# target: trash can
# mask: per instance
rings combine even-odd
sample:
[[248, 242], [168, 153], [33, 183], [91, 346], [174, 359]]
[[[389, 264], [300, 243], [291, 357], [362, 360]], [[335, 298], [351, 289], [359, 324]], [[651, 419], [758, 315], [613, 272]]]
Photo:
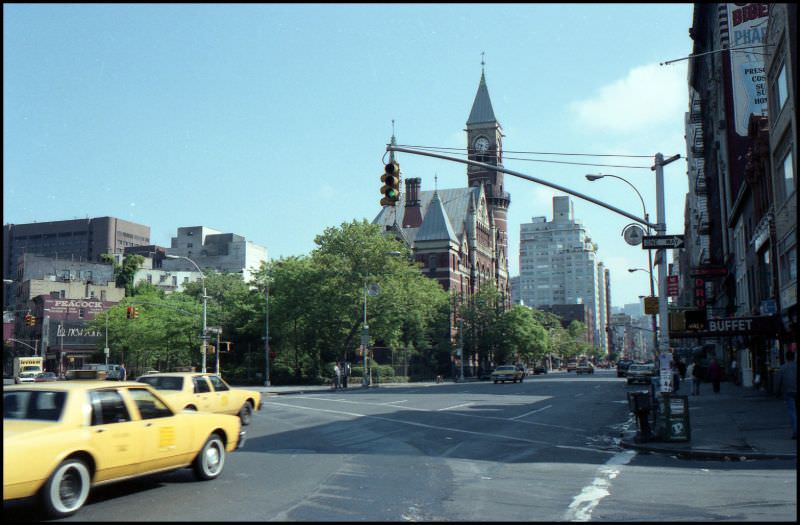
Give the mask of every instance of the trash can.
[[652, 407], [650, 393], [647, 391], [636, 391], [628, 393], [629, 410], [636, 415], [637, 421], [637, 435], [635, 439], [638, 442], [645, 442], [651, 440], [653, 436], [651, 430], [649, 418], [650, 412]]
[[656, 426], [656, 434], [665, 441], [690, 441], [691, 434], [688, 401], [688, 396], [684, 395], [675, 395], [668, 393], [663, 393], [659, 400], [659, 415]]

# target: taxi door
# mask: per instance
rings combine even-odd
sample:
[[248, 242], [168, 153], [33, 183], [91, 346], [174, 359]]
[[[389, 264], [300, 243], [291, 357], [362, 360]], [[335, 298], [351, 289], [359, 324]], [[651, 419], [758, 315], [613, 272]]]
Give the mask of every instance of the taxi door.
[[198, 375], [191, 377], [193, 393], [193, 398], [195, 402], [196, 406], [199, 411], [203, 411], [216, 412], [217, 401], [214, 392], [205, 376]]
[[95, 482], [127, 476], [135, 473], [139, 462], [140, 426], [133, 419], [118, 389], [105, 389], [103, 390], [93, 390], [89, 392], [91, 407], [89, 434], [90, 445], [96, 452], [96, 469]]
[[166, 403], [145, 388], [131, 387], [128, 392], [138, 412], [140, 418], [137, 422], [140, 428], [141, 439], [139, 445], [141, 453], [140, 458], [141, 464], [139, 469], [141, 473], [185, 465], [191, 460], [190, 453], [190, 446], [191, 430], [187, 424], [182, 424]]
[[231, 414], [237, 414], [240, 407], [236, 406], [233, 401], [230, 389], [226, 383], [217, 375], [208, 375], [207, 377], [214, 389], [214, 399], [215, 407], [213, 411], [215, 412]]

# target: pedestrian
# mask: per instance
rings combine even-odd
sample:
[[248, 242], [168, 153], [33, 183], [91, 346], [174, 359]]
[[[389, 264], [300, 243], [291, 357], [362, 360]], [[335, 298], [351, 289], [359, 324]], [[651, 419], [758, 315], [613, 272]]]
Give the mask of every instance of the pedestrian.
[[678, 393], [680, 386], [680, 373], [677, 364], [673, 359], [670, 363], [672, 378], [673, 390], [672, 388], [673, 393]]
[[126, 371], [124, 363], [122, 363], [119, 368], [118, 375], [118, 380], [123, 381], [127, 380], [126, 379]]
[[731, 373], [732, 379], [735, 385], [739, 386], [738, 365], [737, 361], [735, 357], [735, 355], [732, 359], [730, 367], [731, 367]]
[[687, 371], [687, 367], [685, 363], [682, 358], [678, 358], [677, 365], [681, 380], [685, 380], [686, 379]]
[[690, 375], [692, 378], [692, 395], [700, 395], [700, 385], [702, 380], [703, 374], [703, 370], [701, 365], [698, 359], [695, 359], [690, 366], [691, 370]]
[[782, 393], [788, 410], [792, 429], [792, 434], [791, 438], [796, 440], [797, 426], [796, 404], [797, 394], [796, 371], [795, 352], [789, 350], [786, 354], [786, 360], [782, 366], [781, 364], [778, 382], [778, 391]]
[[334, 366], [334, 370], [333, 385], [334, 390], [339, 389], [341, 377], [341, 370], [337, 361]]
[[716, 358], [717, 357], [713, 357], [710, 364], [708, 368], [708, 379], [712, 384], [714, 393], [720, 393], [720, 383], [722, 374], [722, 370]]
[[349, 362], [344, 361], [342, 368], [342, 385], [344, 389], [348, 388], [348, 380], [350, 373], [350, 366]]

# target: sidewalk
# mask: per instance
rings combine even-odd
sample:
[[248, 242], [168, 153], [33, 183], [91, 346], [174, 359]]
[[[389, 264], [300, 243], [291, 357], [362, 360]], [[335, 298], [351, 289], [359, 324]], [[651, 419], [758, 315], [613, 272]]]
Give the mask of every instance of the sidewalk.
[[[797, 459], [797, 441], [792, 439], [788, 412], [783, 399], [762, 391], [735, 385], [729, 382], [722, 382], [719, 394], [714, 394], [711, 383], [702, 383], [699, 396], [688, 395], [690, 435], [690, 441], [662, 442], [656, 441], [641, 443], [635, 442], [635, 429], [623, 435], [621, 444], [625, 448], [697, 458], [730, 459]], [[682, 383], [679, 395], [691, 394], [691, 382]]]

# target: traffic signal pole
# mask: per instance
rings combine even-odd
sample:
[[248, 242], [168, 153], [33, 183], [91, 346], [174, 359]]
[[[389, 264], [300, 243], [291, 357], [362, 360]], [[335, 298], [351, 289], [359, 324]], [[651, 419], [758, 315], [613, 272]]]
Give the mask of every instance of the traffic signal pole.
[[650, 223], [647, 219], [638, 217], [625, 211], [591, 197], [562, 186], [518, 172], [502, 167], [490, 164], [433, 153], [400, 147], [395, 146], [387, 143], [386, 150], [390, 152], [400, 152], [437, 158], [483, 168], [507, 174], [527, 180], [550, 187], [588, 201], [617, 213], [646, 226], [656, 229], [656, 224]]

